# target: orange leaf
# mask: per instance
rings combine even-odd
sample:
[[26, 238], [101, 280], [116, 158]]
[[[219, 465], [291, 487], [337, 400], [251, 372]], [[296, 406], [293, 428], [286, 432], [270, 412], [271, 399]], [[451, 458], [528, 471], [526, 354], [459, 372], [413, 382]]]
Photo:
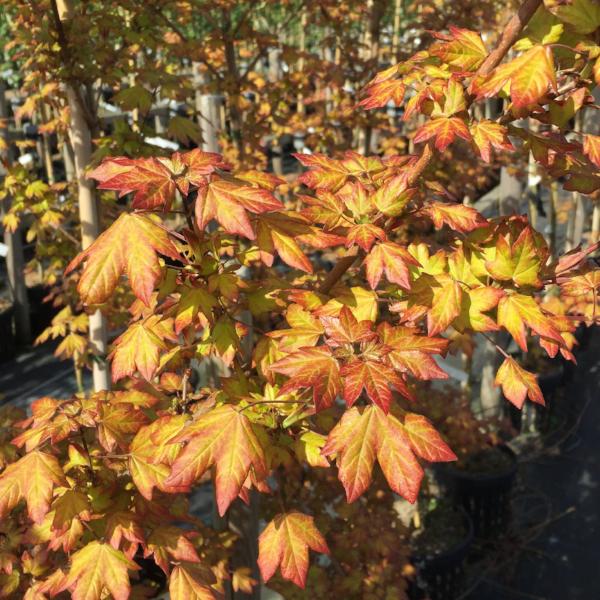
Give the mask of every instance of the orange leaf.
[[214, 600], [218, 597], [209, 586], [210, 578], [210, 571], [204, 567], [194, 564], [187, 564], [184, 562], [174, 567], [169, 579], [169, 595], [172, 600]]
[[48, 512], [55, 485], [68, 485], [58, 460], [49, 454], [36, 450], [26, 454], [16, 462], [9, 464], [0, 476], [0, 518], [5, 517], [16, 505], [22, 499], [26, 500], [29, 516], [34, 522], [41, 523]]
[[172, 472], [165, 482], [166, 487], [174, 486], [178, 490], [182, 488], [189, 488], [196, 481], [212, 466], [216, 467], [215, 481], [218, 512], [222, 516], [232, 502], [237, 497], [252, 467], [257, 474], [266, 476], [266, 465], [264, 452], [251, 423], [246, 416], [229, 405], [222, 405], [202, 415], [182, 432], [174, 441], [187, 441], [187, 445], [172, 466]]
[[508, 138], [506, 127], [492, 121], [486, 120], [482, 120], [471, 126], [470, 131], [474, 142], [478, 149], [483, 160], [488, 163], [491, 162], [491, 151], [492, 147], [498, 150], [515, 151], [514, 147]]
[[218, 178], [199, 190], [195, 206], [196, 219], [200, 229], [204, 229], [212, 219], [216, 219], [228, 233], [237, 234], [244, 236], [250, 239], [255, 239], [255, 234], [248, 218], [247, 211], [258, 213], [281, 209], [283, 206], [280, 201], [276, 199], [270, 191], [255, 187], [241, 185]]
[[436, 228], [440, 228], [446, 225], [455, 231], [468, 232], [486, 225], [487, 221], [476, 208], [469, 207], [462, 204], [447, 204], [439, 202], [430, 202], [423, 207], [420, 212], [426, 214], [433, 222]]
[[556, 342], [564, 347], [564, 341], [560, 333], [553, 325], [551, 318], [545, 316], [533, 297], [515, 293], [501, 298], [498, 305], [498, 324], [505, 327], [510, 333], [523, 351], [527, 351], [526, 326], [530, 327], [535, 333]]
[[467, 141], [471, 141], [471, 135], [467, 126], [464, 120], [458, 117], [440, 117], [428, 121], [417, 130], [413, 139], [414, 143], [418, 143], [423, 142], [433, 137], [435, 140], [435, 148], [442, 152], [454, 141], [457, 136]]
[[429, 421], [424, 416], [412, 413], [407, 413], [404, 419], [403, 426], [413, 449], [420, 457], [431, 462], [442, 462], [455, 461], [457, 457], [444, 441]]
[[115, 600], [127, 600], [130, 595], [130, 584], [127, 570], [140, 570], [139, 566], [126, 557], [122, 552], [105, 543], [98, 541], [92, 541], [72, 556], [71, 567], [64, 584], [65, 588], [71, 588], [73, 600], [100, 600], [105, 597], [103, 592], [110, 592]]
[[371, 480], [374, 463], [377, 459], [392, 490], [413, 503], [416, 499], [423, 475], [423, 471], [412, 452], [408, 439], [400, 422], [391, 414], [386, 415], [381, 409], [375, 406], [355, 407], [346, 411], [342, 418], [330, 433], [322, 452], [326, 456], [336, 455], [339, 469], [339, 478], [345, 489], [348, 502], [354, 502], [368, 487]]
[[388, 322], [382, 322], [378, 328], [382, 343], [392, 349], [387, 357], [395, 369], [404, 372], [410, 372], [417, 378], [422, 380], [433, 379], [448, 379], [448, 374], [440, 368], [432, 357], [433, 354], [445, 354], [449, 341], [443, 338], [420, 335], [416, 329], [407, 327], [392, 327]]
[[283, 578], [293, 582], [301, 588], [305, 587], [308, 564], [308, 552], [309, 548], [315, 551], [328, 554], [329, 550], [325, 540], [314, 524], [313, 517], [294, 511], [277, 514], [261, 534], [259, 538], [259, 554], [258, 563], [263, 580], [267, 583], [279, 566]]
[[584, 136], [583, 149], [584, 153], [590, 160], [593, 164], [600, 168], [600, 136], [588, 134]]
[[291, 353], [271, 365], [271, 371], [289, 376], [290, 378], [281, 389], [282, 394], [301, 388], [313, 388], [313, 398], [317, 412], [331, 407], [343, 385], [340, 376], [339, 364], [327, 346], [316, 347], [305, 347]]
[[152, 293], [161, 275], [162, 271], [158, 258], [159, 253], [177, 260], [178, 255], [166, 231], [145, 215], [122, 213], [114, 223], [96, 239], [94, 243], [72, 260], [64, 273], [67, 274], [85, 260], [85, 265], [78, 286], [78, 291], [83, 301], [88, 304], [101, 304], [110, 298], [122, 274], [127, 274], [132, 290], [137, 297], [149, 306]]
[[514, 359], [507, 357], [499, 369], [496, 376], [495, 381], [496, 386], [501, 385], [504, 396], [519, 409], [522, 408], [527, 397], [528, 397], [534, 402], [544, 405], [545, 404], [543, 396], [536, 379], [535, 375], [523, 369]]
[[370, 252], [365, 260], [365, 266], [367, 278], [372, 289], [376, 288], [380, 281], [382, 274], [385, 273], [386, 277], [389, 281], [407, 289], [411, 287], [408, 265], [418, 265], [418, 263], [405, 248], [393, 242], [378, 243]]

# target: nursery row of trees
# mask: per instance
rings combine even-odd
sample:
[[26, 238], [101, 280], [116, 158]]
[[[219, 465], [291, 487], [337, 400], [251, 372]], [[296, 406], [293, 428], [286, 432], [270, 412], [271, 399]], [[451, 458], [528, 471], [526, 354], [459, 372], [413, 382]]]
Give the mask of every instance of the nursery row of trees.
[[[85, 600], [155, 593], [159, 587], [141, 568], [149, 558], [167, 578], [171, 599], [259, 593], [259, 580], [270, 581], [286, 597], [403, 598], [412, 572], [404, 524], [394, 509], [394, 493], [414, 504], [428, 463], [452, 461], [493, 438], [471, 419], [466, 437], [459, 418], [473, 400], [472, 362], [478, 345], [492, 351], [483, 370], [513, 406], [545, 402], [536, 378], [516, 357], [534, 346], [548, 356], [573, 360], [576, 326], [595, 323], [599, 280], [594, 243], [582, 250], [582, 216], [600, 187], [600, 137], [591, 128], [597, 108], [593, 93], [600, 80], [600, 8], [591, 0], [527, 0], [508, 15], [494, 2], [245, 2], [99, 2], [2, 0], [7, 20], [6, 66], [15, 69], [4, 94], [4, 224], [16, 305], [27, 308], [18, 248], [25, 228], [52, 302], [60, 311], [39, 340], [60, 339], [56, 354], [73, 361], [81, 389], [73, 398], [37, 400], [29, 417], [5, 408], [2, 426], [0, 508], [6, 540], [0, 565], [0, 595], [35, 599], [67, 594]], [[476, 202], [497, 183], [529, 178], [529, 214], [481, 215]], [[210, 528], [189, 509], [194, 490], [213, 476], [217, 517]], [[449, 391], [431, 380], [449, 379], [442, 356], [459, 356], [467, 374], [463, 387]], [[537, 215], [533, 191], [545, 190], [550, 222], [546, 237], [531, 226]], [[560, 204], [572, 193], [574, 208], [565, 236], [569, 252], [561, 255]], [[286, 169], [285, 137], [296, 142], [296, 163]], [[41, 162], [39, 171], [20, 160], [33, 146]], [[35, 123], [36, 139], [19, 139], [16, 127]], [[600, 212], [593, 208], [590, 241], [598, 240]], [[85, 392], [80, 373], [93, 369], [93, 391]], [[309, 549], [327, 556], [309, 568]]]

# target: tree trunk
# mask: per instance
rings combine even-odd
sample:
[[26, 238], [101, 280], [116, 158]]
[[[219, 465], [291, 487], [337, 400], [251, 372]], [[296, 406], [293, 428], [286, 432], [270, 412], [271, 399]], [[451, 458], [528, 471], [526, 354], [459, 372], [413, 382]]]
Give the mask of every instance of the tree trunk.
[[550, 186], [550, 207], [549, 205], [550, 213], [549, 217], [550, 219], [550, 235], [549, 244], [552, 256], [556, 256], [558, 254], [557, 247], [557, 223], [558, 201], [559, 196], [558, 183], [554, 180]]
[[227, 67], [229, 74], [233, 81], [233, 93], [228, 97], [232, 137], [238, 152], [238, 160], [243, 163], [244, 157], [244, 143], [242, 137], [242, 129], [243, 123], [242, 112], [240, 106], [240, 84], [234, 40], [231, 36], [230, 26], [228, 26], [224, 33], [224, 48]]
[[401, 28], [401, 22], [403, 10], [403, 0], [395, 0], [394, 11], [393, 30], [391, 52], [391, 60], [392, 64], [396, 64], [398, 61], [398, 55], [400, 46]]
[[596, 200], [593, 205], [592, 221], [591, 238], [590, 240], [592, 244], [598, 242], [600, 239], [600, 203]]
[[[372, 72], [377, 72], [378, 63], [380, 40], [380, 27], [383, 7], [379, 0], [368, 0], [369, 14], [369, 21], [365, 35], [365, 59], [372, 62]], [[371, 125], [366, 125], [359, 136], [359, 152], [365, 155], [369, 155], [374, 144], [374, 132]]]
[[[90, 246], [98, 236], [100, 232], [99, 206], [95, 194], [95, 190], [93, 182], [85, 176], [85, 170], [90, 163], [92, 152], [91, 134], [75, 91], [71, 87], [67, 87], [67, 94], [71, 116], [70, 128], [69, 132], [74, 153], [75, 170], [77, 175], [78, 187], [78, 199], [82, 247], [83, 251]], [[95, 356], [92, 367], [94, 391], [108, 390], [110, 386], [106, 359], [107, 349], [107, 330], [106, 319], [99, 309], [89, 316], [89, 341]]]
[[[92, 137], [89, 125], [85, 118], [83, 102], [84, 97], [80, 89], [76, 89], [67, 83], [66, 89], [70, 115], [69, 133], [74, 154], [74, 163], [78, 186], [78, 199], [81, 234], [82, 250], [87, 249], [100, 234], [100, 223], [99, 208], [95, 193], [93, 181], [86, 177], [85, 170], [90, 163], [92, 154]], [[89, 340], [94, 356], [92, 369], [94, 391], [108, 390], [110, 386], [106, 357], [107, 351], [107, 330], [106, 319], [99, 309], [89, 316]], [[59, 20], [63, 23], [71, 19], [73, 14], [73, 9], [69, 0], [58, 0], [57, 5]], [[68, 48], [63, 46], [63, 52], [68, 53]]]
[[[305, 5], [302, 9], [301, 21], [300, 22], [299, 50], [301, 54], [297, 64], [297, 69], [299, 73], [303, 72], [305, 68], [304, 52], [306, 51], [306, 30], [308, 21], [307, 20], [307, 10]], [[297, 113], [303, 117], [305, 113], [304, 96], [301, 90], [297, 96]]]
[[207, 152], [220, 152], [218, 138], [218, 134], [220, 123], [220, 97], [214, 94], [209, 94], [203, 93], [204, 79], [200, 72], [198, 63], [194, 63], [193, 68], [194, 72], [195, 96], [195, 104], [198, 122], [202, 132], [202, 149]]
[[[24, 259], [21, 235], [19, 230], [11, 233], [4, 229], [3, 240], [8, 249], [6, 259], [9, 285], [13, 304], [17, 342], [28, 344], [31, 340], [31, 329], [28, 296], [24, 275]], [[9, 165], [13, 160], [8, 124], [8, 110], [5, 93], [6, 89], [4, 80], [0, 79], [0, 120], [4, 121], [7, 126], [0, 129], [0, 133], [6, 146], [5, 159]], [[8, 209], [11, 200], [7, 198], [3, 203], [4, 207]]]

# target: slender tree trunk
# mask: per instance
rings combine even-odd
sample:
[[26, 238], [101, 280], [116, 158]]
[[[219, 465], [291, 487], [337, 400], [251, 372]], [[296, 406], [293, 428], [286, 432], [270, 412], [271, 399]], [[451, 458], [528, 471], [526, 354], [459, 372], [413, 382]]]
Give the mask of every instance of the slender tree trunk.
[[[22, 241], [19, 229], [13, 233], [9, 232], [5, 228], [3, 236], [4, 242], [8, 249], [6, 259], [8, 275], [8, 279], [13, 305], [17, 342], [26, 344], [31, 341], [31, 329], [28, 297], [24, 274], [24, 261]], [[13, 160], [8, 124], [8, 110], [5, 93], [6, 89], [4, 80], [0, 79], [0, 119], [6, 126], [1, 128], [0, 132], [7, 149], [4, 157], [9, 165]], [[10, 207], [10, 199], [6, 198], [1, 206], [2, 212]]]
[[202, 150], [209, 152], [220, 152], [218, 137], [218, 133], [220, 126], [220, 99], [217, 95], [203, 93], [203, 89], [205, 82], [203, 75], [199, 72], [199, 63], [193, 63], [195, 91], [195, 104], [198, 122], [202, 132]]
[[61, 142], [61, 150], [65, 171], [65, 178], [67, 182], [74, 181], [76, 176], [75, 172], [74, 157], [73, 149], [68, 139], [69, 138], [63, 138]]
[[223, 34], [225, 57], [229, 75], [233, 82], [233, 91], [229, 98], [229, 109], [231, 124], [232, 137], [238, 151], [238, 160], [243, 163], [244, 157], [244, 143], [242, 137], [243, 119], [240, 104], [240, 79], [237, 62], [234, 40], [231, 36], [231, 24], [229, 20]]
[[[49, 136], [47, 133], [42, 133], [42, 148], [47, 179], [49, 184], [55, 183], [55, 177], [52, 159], [52, 151]], [[42, 103], [40, 110], [43, 125], [49, 122], [49, 118], [47, 106]]]
[[549, 243], [551, 252], [553, 256], [557, 256], [557, 223], [558, 201], [559, 196], [558, 185], [557, 181], [553, 181], [550, 186], [550, 238]]
[[593, 205], [592, 222], [591, 236], [591, 240], [590, 240], [592, 244], [598, 242], [600, 239], [600, 205], [599, 201], [595, 201]]
[[[303, 73], [305, 66], [304, 52], [306, 51], [306, 30], [308, 21], [307, 20], [307, 11], [306, 6], [303, 6], [300, 24], [299, 41], [299, 50], [301, 54], [297, 64], [297, 69], [299, 73]], [[303, 117], [305, 113], [304, 96], [301, 90], [297, 96], [297, 113]]]
[[[100, 223], [99, 208], [92, 180], [86, 177], [85, 170], [90, 163], [92, 154], [92, 137], [89, 125], [86, 120], [83, 105], [84, 99], [81, 89], [76, 90], [69, 83], [66, 87], [67, 96], [70, 112], [70, 122], [69, 133], [74, 154], [74, 160], [78, 186], [78, 199], [82, 247], [83, 251], [90, 246], [98, 236], [101, 228]], [[94, 355], [92, 370], [94, 391], [109, 390], [110, 384], [106, 359], [107, 349], [107, 328], [106, 319], [99, 309], [89, 316], [89, 339]], [[57, 4], [60, 21], [65, 22], [72, 18], [72, 7], [69, 0], [59, 0]], [[63, 48], [63, 52], [68, 52], [67, 48]]]
[[394, 11], [393, 30], [391, 52], [391, 60], [392, 64], [396, 64], [398, 61], [398, 57], [400, 45], [401, 27], [401, 22], [403, 10], [403, 0], [395, 0]]
[[[383, 7], [379, 0], [368, 0], [369, 14], [369, 21], [367, 29], [365, 33], [365, 59], [373, 63], [372, 68], [373, 72], [377, 70], [380, 44], [380, 27]], [[360, 152], [365, 155], [369, 155], [374, 141], [374, 132], [371, 125], [366, 125], [359, 138]]]

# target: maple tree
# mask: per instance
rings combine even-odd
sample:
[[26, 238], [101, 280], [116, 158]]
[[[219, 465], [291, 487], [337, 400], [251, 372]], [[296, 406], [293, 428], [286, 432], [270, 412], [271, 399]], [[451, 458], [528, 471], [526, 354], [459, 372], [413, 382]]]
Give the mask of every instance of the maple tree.
[[[75, 598], [129, 597], [138, 577], [140, 557], [149, 558], [165, 573], [172, 598], [216, 598], [230, 585], [246, 591], [256, 583], [244, 568], [230, 569], [231, 532], [210, 530], [189, 512], [188, 498], [194, 487], [213, 477], [218, 514], [225, 515], [237, 498], [249, 503], [254, 493], [277, 496], [282, 505], [266, 513], [267, 524], [259, 539], [258, 567], [265, 582], [276, 574], [302, 587], [309, 578], [309, 551], [335, 554], [313, 505], [295, 506], [293, 494], [285, 494], [287, 475], [335, 473], [349, 503], [362, 501], [376, 481], [412, 503], [417, 499], [426, 463], [453, 461], [457, 455], [421, 410], [418, 382], [448, 378], [439, 360], [446, 355], [453, 335], [506, 331], [524, 352], [535, 342], [549, 355], [572, 359], [576, 323], [597, 321], [598, 268], [590, 258], [596, 245], [557, 257], [524, 215], [485, 218], [475, 207], [453, 201], [438, 168], [457, 147], [487, 163], [497, 154], [518, 150], [530, 154], [549, 178], [563, 180], [565, 189], [591, 193], [600, 187], [597, 142], [593, 135], [568, 140], [566, 113], [584, 108], [598, 79], [600, 17], [590, 0], [574, 0], [567, 4], [526, 0], [490, 50], [477, 32], [454, 26], [435, 35], [431, 45], [376, 75], [365, 88], [355, 112], [377, 109], [392, 101], [421, 122], [413, 134], [414, 154], [367, 155], [354, 152], [299, 154], [301, 191], [289, 202], [280, 192], [286, 184], [274, 175], [229, 165], [230, 156], [194, 150], [157, 156], [106, 156], [88, 174], [100, 188], [131, 200], [95, 242], [71, 260], [66, 271], [87, 311], [107, 310], [117, 294], [127, 299], [128, 311], [110, 354], [114, 390], [62, 399], [42, 398], [33, 404], [30, 417], [9, 421], [12, 446], [3, 444], [0, 480], [0, 515], [8, 522], [0, 583], [3, 594], [42, 598], [68, 592]], [[534, 375], [497, 344], [502, 361], [495, 378], [507, 400], [521, 409], [526, 399], [542, 404], [545, 400]], [[195, 363], [212, 361], [221, 365], [217, 386], [195, 386], [191, 378]], [[506, 107], [496, 119], [484, 118], [477, 108], [489, 98], [503, 98]], [[45, 188], [22, 193], [22, 202], [51, 193]], [[72, 337], [68, 355], [86, 352]], [[526, 125], [534, 121], [548, 127], [542, 132]], [[57, 334], [68, 326], [59, 320], [53, 325]]]

